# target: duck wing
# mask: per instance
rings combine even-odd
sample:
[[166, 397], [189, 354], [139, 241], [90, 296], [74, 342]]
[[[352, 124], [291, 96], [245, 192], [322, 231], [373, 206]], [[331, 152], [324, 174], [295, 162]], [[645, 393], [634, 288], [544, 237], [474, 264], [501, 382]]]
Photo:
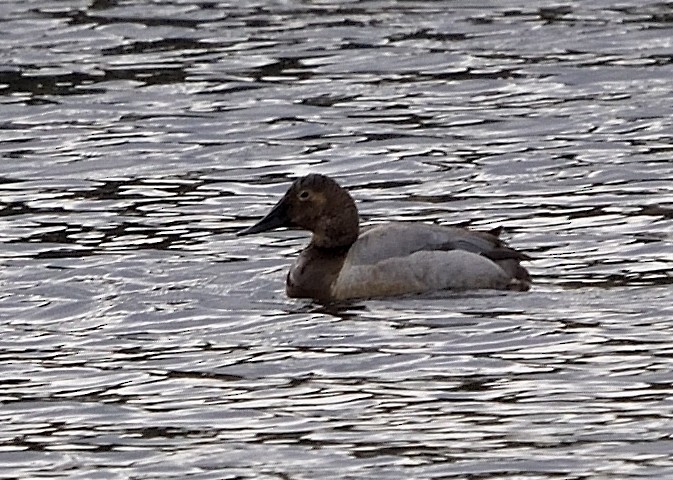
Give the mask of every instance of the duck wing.
[[519, 262], [530, 257], [506, 246], [498, 237], [499, 231], [474, 231], [461, 228], [413, 223], [389, 223], [373, 227], [361, 234], [348, 253], [334, 287], [334, 298], [345, 298], [392, 295], [446, 289], [472, 289], [483, 288], [528, 290], [531, 282], [529, 273]]
[[416, 223], [389, 223], [375, 226], [362, 233], [349, 252], [350, 261], [354, 264], [366, 265], [375, 264], [386, 259], [398, 257], [404, 257], [420, 251], [442, 251], [461, 250], [482, 255], [494, 261], [510, 259], [527, 260], [529, 257], [506, 246], [498, 237], [500, 229], [488, 231], [477, 231], [460, 228]]
[[347, 257], [331, 288], [331, 297], [337, 300], [380, 297], [428, 292], [442, 290], [499, 289], [509, 289], [512, 282], [510, 275], [496, 263], [483, 256], [463, 250], [440, 251], [420, 250], [405, 256], [389, 257], [373, 264], [352, 264]]

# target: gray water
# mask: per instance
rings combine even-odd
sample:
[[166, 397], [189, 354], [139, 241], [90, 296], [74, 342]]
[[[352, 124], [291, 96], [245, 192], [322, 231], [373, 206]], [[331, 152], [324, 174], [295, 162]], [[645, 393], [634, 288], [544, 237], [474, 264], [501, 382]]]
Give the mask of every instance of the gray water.
[[[109, 0], [81, 1], [1, 1], [0, 6], [0, 478], [9, 479], [58, 478], [87, 479], [662, 479], [673, 478], [673, 3], [642, 0], [549, 3], [529, 1], [238, 2]], [[276, 232], [238, 239], [233, 233], [263, 215], [296, 177], [312, 171], [332, 175], [352, 191], [365, 224], [399, 219], [486, 228], [504, 225], [509, 244], [536, 257], [529, 267], [536, 283], [529, 293], [476, 292], [323, 305], [284, 296], [284, 274], [307, 236], [300, 232]]]

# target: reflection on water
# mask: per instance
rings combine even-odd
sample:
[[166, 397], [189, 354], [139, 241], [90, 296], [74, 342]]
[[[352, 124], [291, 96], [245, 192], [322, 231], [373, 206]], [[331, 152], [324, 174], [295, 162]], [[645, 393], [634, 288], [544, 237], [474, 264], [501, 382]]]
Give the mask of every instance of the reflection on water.
[[[671, 5], [654, 1], [550, 6], [513, 1], [476, 5], [472, 2], [247, 2], [243, 3], [37, 0], [1, 2], [0, 133], [0, 358], [0, 468], [14, 478], [312, 478], [319, 477], [507, 479], [666, 478], [673, 476], [671, 424], [673, 314], [671, 236], [673, 219]], [[241, 240], [231, 234], [265, 213], [294, 177], [314, 171], [334, 175], [354, 193], [364, 221], [428, 221], [482, 228], [505, 225], [510, 244], [533, 255], [534, 290], [526, 294], [481, 292], [324, 305], [284, 298], [285, 269], [306, 239], [299, 232], [278, 232]]]

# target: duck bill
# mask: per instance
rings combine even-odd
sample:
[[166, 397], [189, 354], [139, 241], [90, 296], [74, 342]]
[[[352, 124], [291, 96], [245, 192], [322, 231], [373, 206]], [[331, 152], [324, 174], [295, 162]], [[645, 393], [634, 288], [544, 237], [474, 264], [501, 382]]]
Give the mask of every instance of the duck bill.
[[254, 234], [264, 232], [282, 227], [290, 227], [290, 217], [289, 219], [287, 204], [282, 200], [276, 204], [268, 214], [255, 224], [236, 233], [236, 235], [240, 236]]

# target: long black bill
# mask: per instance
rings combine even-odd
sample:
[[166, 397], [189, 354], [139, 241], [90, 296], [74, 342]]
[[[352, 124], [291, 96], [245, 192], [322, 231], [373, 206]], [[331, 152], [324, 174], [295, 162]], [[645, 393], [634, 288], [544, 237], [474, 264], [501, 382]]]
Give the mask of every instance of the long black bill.
[[289, 218], [287, 205], [282, 198], [272, 209], [268, 214], [255, 224], [236, 233], [237, 236], [248, 235], [268, 231], [277, 228], [290, 226], [290, 218]]

